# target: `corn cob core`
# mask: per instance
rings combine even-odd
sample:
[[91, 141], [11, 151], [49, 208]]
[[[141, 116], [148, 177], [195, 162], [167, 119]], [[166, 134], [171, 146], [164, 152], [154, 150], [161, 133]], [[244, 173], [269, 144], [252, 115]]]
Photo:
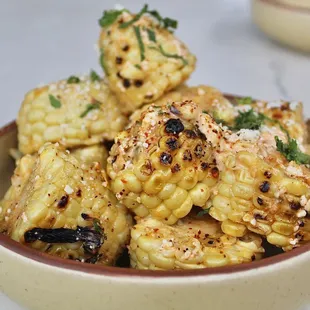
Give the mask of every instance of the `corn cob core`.
[[[181, 84], [188, 79], [195, 68], [196, 58], [192, 55], [184, 44], [180, 41], [168, 30], [160, 27], [154, 20], [144, 15], [131, 25], [125, 28], [120, 28], [121, 23], [126, 22], [134, 18], [136, 16], [127, 12], [123, 12], [114, 23], [110, 26], [102, 28], [99, 40], [99, 47], [101, 50], [101, 64], [107, 77], [111, 90], [115, 93], [121, 104], [121, 109], [125, 112], [132, 112], [143, 104], [153, 102], [167, 92]], [[154, 35], [155, 39], [151, 39], [149, 34], [151, 30]]]
[[81, 163], [90, 165], [94, 163], [94, 162], [98, 162], [101, 166], [101, 167], [105, 169], [107, 164], [108, 152], [106, 148], [103, 144], [99, 144], [97, 145], [89, 146], [82, 148], [72, 149], [71, 154], [77, 158]]
[[123, 129], [126, 123], [126, 118], [120, 113], [117, 100], [106, 85], [102, 82], [97, 81], [93, 82], [87, 77], [80, 77], [84, 80], [77, 83], [69, 83], [65, 80], [39, 88], [37, 88], [27, 93], [17, 118], [19, 147], [20, 151], [25, 154], [37, 152], [42, 145], [47, 142], [59, 142], [67, 148], [97, 144], [104, 140], [113, 140], [116, 134]]
[[[132, 127], [118, 135], [111, 150], [108, 162], [107, 171], [112, 180], [111, 187], [117, 198], [137, 215], [141, 217], [150, 215], [169, 224], [174, 224], [177, 220], [186, 216], [191, 210], [193, 205], [204, 207], [210, 196], [210, 188], [216, 184], [218, 176], [218, 170], [215, 166], [211, 153], [212, 149], [212, 143], [216, 143], [218, 136], [217, 126], [209, 115], [198, 113], [198, 106], [191, 102], [186, 102], [164, 107], [151, 106]], [[205, 133], [200, 132], [198, 126], [199, 121], [208, 123], [205, 129]]]
[[[235, 108], [224, 96], [219, 90], [213, 87], [202, 85], [195, 87], [189, 87], [185, 85], [182, 85], [175, 90], [168, 93], [163, 96], [154, 102], [153, 104], [157, 106], [161, 106], [174, 103], [172, 102], [192, 101], [199, 105], [203, 111], [205, 111], [212, 115], [217, 119], [220, 119], [228, 123], [232, 122], [235, 116]], [[129, 126], [139, 119], [142, 113], [146, 111], [150, 105], [145, 105], [140, 109], [135, 111], [130, 117], [130, 122]]]
[[149, 218], [139, 220], [137, 224], [131, 229], [131, 242], [129, 248], [131, 263], [132, 268], [140, 269], [167, 270], [196, 269], [223, 266], [250, 262], [261, 258], [264, 251], [261, 245], [262, 239], [255, 234], [249, 233], [241, 238], [232, 237], [224, 234], [221, 230], [220, 224], [216, 221], [209, 217], [205, 217], [200, 220], [188, 218], [181, 219], [174, 226], [169, 226], [157, 220]]
[[293, 162], [289, 163], [275, 150], [275, 145], [265, 145], [268, 140], [263, 140], [261, 135], [256, 141], [232, 140], [232, 135], [221, 144], [220, 149], [216, 156], [217, 167], [219, 168], [219, 181], [212, 191], [211, 199], [208, 203], [210, 207], [210, 215], [222, 223], [222, 230], [227, 234], [238, 237], [244, 236], [248, 229], [256, 233], [266, 236], [269, 243], [282, 247], [286, 250], [296, 247], [301, 238], [300, 229], [303, 225], [303, 219], [308, 214], [306, 204], [310, 197], [309, 179], [309, 173], [308, 169]]
[[[17, 175], [24, 169], [25, 161], [23, 157], [12, 180], [22, 177], [22, 191], [14, 181], [2, 204], [7, 206], [4, 220], [1, 224], [1, 230], [5, 232], [13, 239], [21, 243], [25, 243], [38, 250], [62, 257], [83, 261], [88, 260], [104, 264], [113, 264], [118, 255], [128, 240], [131, 223], [131, 218], [124, 207], [117, 201], [112, 193], [107, 188], [107, 181], [101, 174], [100, 165], [84, 166], [73, 156], [64, 151], [59, 145], [47, 144], [39, 150], [38, 155], [34, 156], [34, 163], [30, 173], [27, 166], [25, 177]], [[35, 228], [46, 229], [57, 229], [62, 228], [75, 230], [79, 227], [87, 227], [91, 229], [95, 226], [95, 220], [104, 232], [105, 240], [93, 257], [83, 249], [85, 245], [78, 241], [73, 243], [60, 242], [56, 240], [51, 243], [38, 241], [28, 244], [24, 234]]]

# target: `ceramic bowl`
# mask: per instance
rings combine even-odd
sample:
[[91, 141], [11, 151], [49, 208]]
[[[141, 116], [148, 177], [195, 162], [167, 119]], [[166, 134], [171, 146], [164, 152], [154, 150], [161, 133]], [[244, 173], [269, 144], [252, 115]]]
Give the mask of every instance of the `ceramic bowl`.
[[265, 33], [273, 39], [289, 46], [306, 52], [310, 52], [310, 0], [252, 0], [252, 16], [255, 24]]
[[[49, 256], [22, 245], [0, 234], [0, 289], [13, 300], [30, 310], [83, 310], [87, 309], [96, 310], [138, 310], [142, 309], [153, 310], [199, 310], [203, 309], [222, 310], [232, 309], [245, 310], [259, 309], [268, 310], [294, 310], [309, 309], [310, 301], [309, 281], [310, 277], [310, 244], [304, 246], [287, 253], [281, 254], [248, 264], [191, 271], [176, 271], [166, 272], [140, 271], [121, 268], [90, 265]], [[9, 186], [9, 179], [13, 172], [14, 164], [8, 155], [9, 148], [16, 146], [16, 127], [14, 122], [0, 130], [0, 197]]]

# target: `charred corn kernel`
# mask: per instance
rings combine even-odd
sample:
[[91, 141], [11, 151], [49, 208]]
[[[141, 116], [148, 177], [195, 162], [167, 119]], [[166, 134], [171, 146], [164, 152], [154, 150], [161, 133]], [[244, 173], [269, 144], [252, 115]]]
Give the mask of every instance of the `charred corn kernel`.
[[68, 148], [98, 144], [103, 140], [113, 140], [116, 134], [123, 129], [126, 123], [126, 118], [120, 113], [118, 103], [116, 97], [112, 94], [107, 85], [102, 82], [94, 82], [90, 81], [89, 77], [81, 77], [80, 83], [69, 83], [65, 80], [35, 89], [27, 93], [24, 100], [17, 119], [19, 147], [20, 151], [25, 154], [37, 152], [45, 142], [58, 142]]
[[82, 148], [78, 148], [71, 151], [71, 154], [77, 158], [81, 163], [90, 164], [94, 164], [92, 163], [96, 162], [100, 163], [101, 167], [106, 168], [108, 155], [108, 152], [105, 146], [100, 144], [101, 145], [95, 145]]
[[106, 181], [103, 176], [99, 165], [87, 165], [84, 169], [82, 163], [74, 156], [66, 152], [63, 148], [56, 144], [47, 144], [40, 149], [38, 154], [32, 156], [26, 155], [19, 162], [12, 179], [12, 185], [1, 204], [5, 213], [5, 219], [0, 217], [0, 230], [8, 235], [13, 239], [41, 251], [64, 258], [111, 265], [115, 262], [116, 258], [128, 241], [132, 220], [125, 207], [120, 204], [106, 186]]
[[110, 89], [116, 94], [121, 104], [120, 107], [124, 112], [132, 112], [143, 104], [153, 102], [167, 92], [181, 84], [188, 79], [195, 68], [196, 59], [182, 42], [177, 39], [173, 33], [162, 27], [158, 23], [155, 19], [149, 17], [145, 14], [126, 27], [126, 23], [138, 16], [124, 11], [111, 25], [103, 27], [99, 39], [99, 47], [101, 51], [100, 61], [109, 82]]
[[237, 264], [249, 262], [261, 258], [264, 251], [261, 245], [261, 238], [253, 234], [247, 234], [241, 238], [232, 237], [224, 234], [221, 230], [220, 223], [207, 216], [200, 219], [188, 217], [178, 221], [175, 225], [170, 226], [152, 218], [140, 219], [131, 232], [131, 242], [129, 248], [129, 252], [131, 260], [131, 266], [137, 269], [168, 270], [195, 269]]
[[[175, 103], [171, 106], [151, 106], [141, 115], [141, 119], [116, 137], [116, 141], [110, 152], [107, 170], [111, 179], [111, 187], [117, 198], [127, 206], [126, 197], [134, 192], [138, 197], [139, 206], [135, 205], [129, 206], [138, 216], [151, 214], [154, 218], [173, 225], [178, 219], [186, 216], [191, 210], [193, 205], [205, 208], [211, 194], [210, 189], [216, 184], [219, 177], [219, 170], [215, 166], [212, 154], [213, 144], [216, 145], [221, 130], [208, 114], [203, 114], [200, 107], [191, 101], [183, 103]], [[203, 132], [197, 127], [197, 123], [202, 123], [201, 129], [205, 131]], [[126, 176], [130, 176], [130, 181]]]
[[[198, 104], [202, 108], [204, 112], [207, 112], [214, 116], [215, 118], [224, 122], [228, 123], [232, 122], [235, 116], [234, 106], [224, 96], [220, 91], [215, 88], [208, 86], [200, 85], [196, 87], [190, 87], [183, 85], [174, 90], [168, 93], [160, 98], [154, 102], [154, 105], [159, 106], [163, 106], [175, 102], [188, 101], [192, 101]], [[145, 112], [150, 105], [145, 105], [140, 109], [136, 110], [130, 117], [130, 123], [132, 124], [140, 118], [141, 113]]]
[[228, 235], [239, 237], [246, 233], [246, 229], [261, 235], [266, 236], [268, 241], [273, 244], [288, 250], [291, 240], [297, 239], [296, 246], [298, 246], [300, 229], [298, 224], [306, 215], [305, 204], [301, 205], [302, 199], [306, 201], [310, 198], [310, 188], [306, 180], [310, 177], [308, 168], [298, 166], [298, 176], [290, 173], [292, 164], [288, 162], [276, 149], [274, 141], [270, 144], [265, 133], [258, 133], [258, 138], [252, 139], [251, 143], [246, 139], [240, 138], [241, 132], [237, 133], [226, 132], [224, 140], [220, 142], [221, 147], [216, 156], [216, 161], [220, 171], [218, 183], [213, 187], [211, 195], [212, 204], [209, 214], [214, 218], [222, 222], [222, 230]]

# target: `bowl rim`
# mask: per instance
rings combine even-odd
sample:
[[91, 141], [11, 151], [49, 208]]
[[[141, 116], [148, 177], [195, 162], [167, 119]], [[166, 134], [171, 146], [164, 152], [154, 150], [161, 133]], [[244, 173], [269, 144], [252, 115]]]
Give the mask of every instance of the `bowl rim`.
[[310, 14], [310, 7], [305, 7], [298, 5], [293, 5], [288, 3], [282, 2], [279, 0], [253, 0], [255, 1], [264, 3], [268, 5], [276, 7], [281, 9], [295, 12], [300, 13], [306, 14]]
[[[2, 247], [16, 254], [34, 261], [53, 267], [64, 269], [71, 271], [76, 271], [99, 276], [122, 277], [156, 278], [162, 278], [203, 277], [220, 275], [224, 275], [243, 272], [269, 267], [275, 264], [295, 258], [310, 251], [310, 243], [309, 243], [285, 253], [283, 253], [257, 261], [237, 265], [191, 270], [176, 270], [164, 271], [138, 270], [126, 268], [87, 264], [57, 257], [41, 252], [14, 241], [4, 234], [0, 233], [0, 248]], [[0, 138], [17, 130], [17, 126], [15, 121], [13, 121], [0, 129]], [[230, 94], [225, 94], [226, 98], [233, 100], [244, 97]], [[261, 1], [270, 1], [268, 0], [258, 0]]]

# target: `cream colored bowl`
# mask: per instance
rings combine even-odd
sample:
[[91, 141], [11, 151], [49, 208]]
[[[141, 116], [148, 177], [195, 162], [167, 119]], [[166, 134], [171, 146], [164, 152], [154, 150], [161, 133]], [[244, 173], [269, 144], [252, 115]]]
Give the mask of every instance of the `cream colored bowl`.
[[310, 0], [252, 0], [252, 14], [254, 22], [261, 30], [273, 39], [285, 44], [303, 51], [310, 52]]
[[[97, 266], [64, 260], [41, 253], [15, 242], [0, 233], [0, 289], [12, 299], [30, 310], [126, 310], [199, 310], [203, 309], [222, 310], [305, 310], [310, 304], [310, 291], [309, 287], [310, 271], [310, 244], [294, 250], [288, 253], [282, 254], [251, 263], [237, 266], [206, 269], [198, 271], [156, 272]], [[0, 130], [0, 197], [9, 186], [9, 179], [13, 171], [13, 162], [8, 155], [9, 148], [16, 146], [16, 125], [12, 124]]]

